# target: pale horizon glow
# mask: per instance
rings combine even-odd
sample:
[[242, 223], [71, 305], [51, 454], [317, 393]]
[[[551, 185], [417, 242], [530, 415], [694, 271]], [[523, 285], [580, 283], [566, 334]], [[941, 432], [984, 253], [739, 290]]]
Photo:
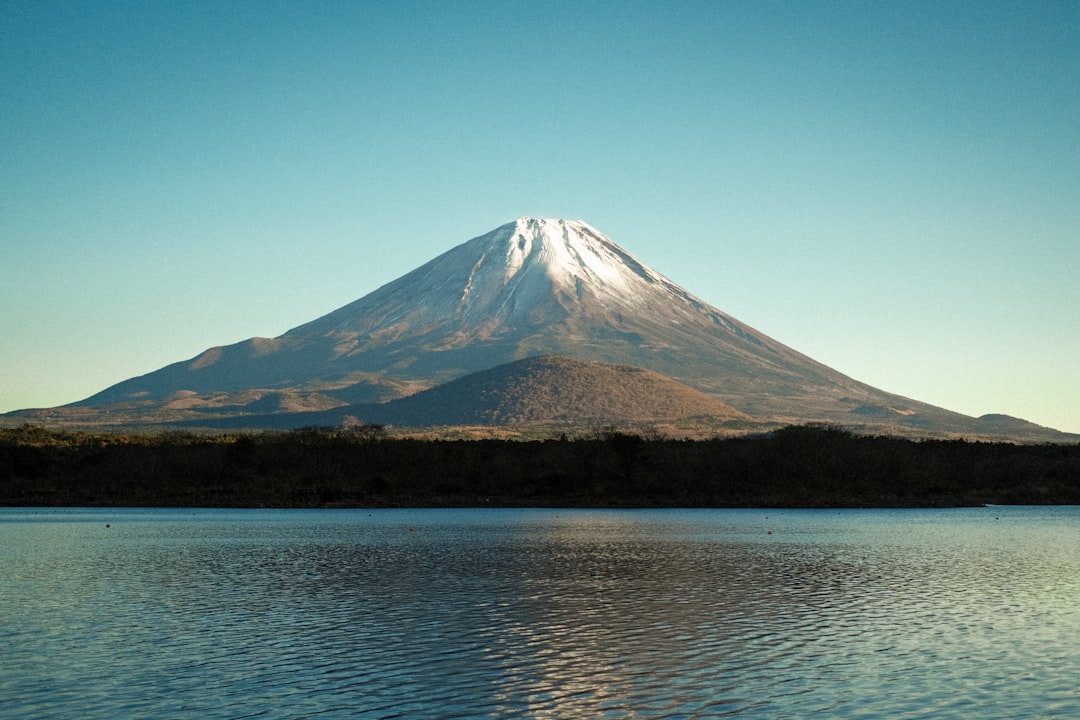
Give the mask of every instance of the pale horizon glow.
[[1080, 5], [1074, 2], [634, 2], [154, 2], [0, 2], [0, 309], [0, 412], [76, 402], [112, 384], [253, 336], [273, 337], [358, 299], [449, 249], [524, 215], [584, 221], [694, 295], [813, 359], [878, 388], [973, 416], [998, 412], [1080, 434], [1080, 48]]

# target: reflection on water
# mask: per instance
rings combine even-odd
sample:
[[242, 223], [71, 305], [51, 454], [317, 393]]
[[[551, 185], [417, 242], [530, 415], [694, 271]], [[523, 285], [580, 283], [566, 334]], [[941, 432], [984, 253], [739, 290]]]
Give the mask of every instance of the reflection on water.
[[1080, 657], [1080, 508], [982, 508], [928, 511], [232, 511], [0, 510], [0, 718], [474, 717], [941, 717], [1028, 718], [1080, 716], [1076, 679]]

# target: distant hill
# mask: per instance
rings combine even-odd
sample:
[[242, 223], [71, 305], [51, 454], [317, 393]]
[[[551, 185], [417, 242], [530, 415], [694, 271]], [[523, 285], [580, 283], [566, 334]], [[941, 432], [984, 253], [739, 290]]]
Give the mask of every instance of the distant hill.
[[677, 419], [706, 416], [722, 421], [748, 418], [745, 414], [714, 398], [654, 372], [631, 366], [582, 361], [560, 356], [540, 356], [517, 361], [475, 373], [414, 395], [381, 405], [356, 406], [348, 409], [349, 413], [358, 413], [361, 420], [415, 426], [440, 425], [509, 425], [536, 423], [602, 421], [635, 422]]
[[548, 355], [524, 359], [462, 377], [431, 389], [385, 403], [366, 403], [337, 407], [319, 412], [282, 412], [264, 400], [252, 404], [261, 410], [241, 415], [186, 421], [178, 425], [214, 428], [289, 429], [311, 426], [339, 426], [357, 423], [378, 424], [417, 428], [436, 426], [482, 426], [565, 425], [581, 428], [591, 424], [631, 425], [654, 422], [699, 419], [714, 427], [733, 421], [752, 423], [752, 419], [717, 399], [654, 372], [632, 366], [583, 361], [561, 356]]

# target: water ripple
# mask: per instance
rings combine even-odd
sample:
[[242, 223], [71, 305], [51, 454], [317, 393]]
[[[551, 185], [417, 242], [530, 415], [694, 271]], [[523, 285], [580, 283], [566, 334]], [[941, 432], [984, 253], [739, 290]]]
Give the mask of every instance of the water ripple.
[[0, 715], [6, 718], [100, 717], [603, 718], [819, 717], [840, 718], [1029, 718], [1080, 715], [1075, 680], [1080, 632], [1080, 520], [1075, 509], [1034, 516], [996, 511], [893, 513], [783, 513], [765, 521], [761, 512], [625, 513], [474, 511], [290, 514], [214, 513], [181, 518], [163, 512], [118, 519], [106, 534], [104, 517], [44, 522], [0, 521], [2, 547]]

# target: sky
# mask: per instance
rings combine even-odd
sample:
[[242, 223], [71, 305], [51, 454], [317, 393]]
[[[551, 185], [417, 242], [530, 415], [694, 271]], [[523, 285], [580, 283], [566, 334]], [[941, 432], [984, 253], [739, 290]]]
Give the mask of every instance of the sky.
[[396, 2], [0, 1], [0, 372], [0, 412], [75, 402], [123, 380], [252, 336], [274, 337], [363, 296], [450, 248], [524, 215], [584, 220], [691, 293], [796, 350], [875, 387], [967, 414], [1003, 413], [1080, 433], [1080, 2], [1064, 1], [791, 1]]

